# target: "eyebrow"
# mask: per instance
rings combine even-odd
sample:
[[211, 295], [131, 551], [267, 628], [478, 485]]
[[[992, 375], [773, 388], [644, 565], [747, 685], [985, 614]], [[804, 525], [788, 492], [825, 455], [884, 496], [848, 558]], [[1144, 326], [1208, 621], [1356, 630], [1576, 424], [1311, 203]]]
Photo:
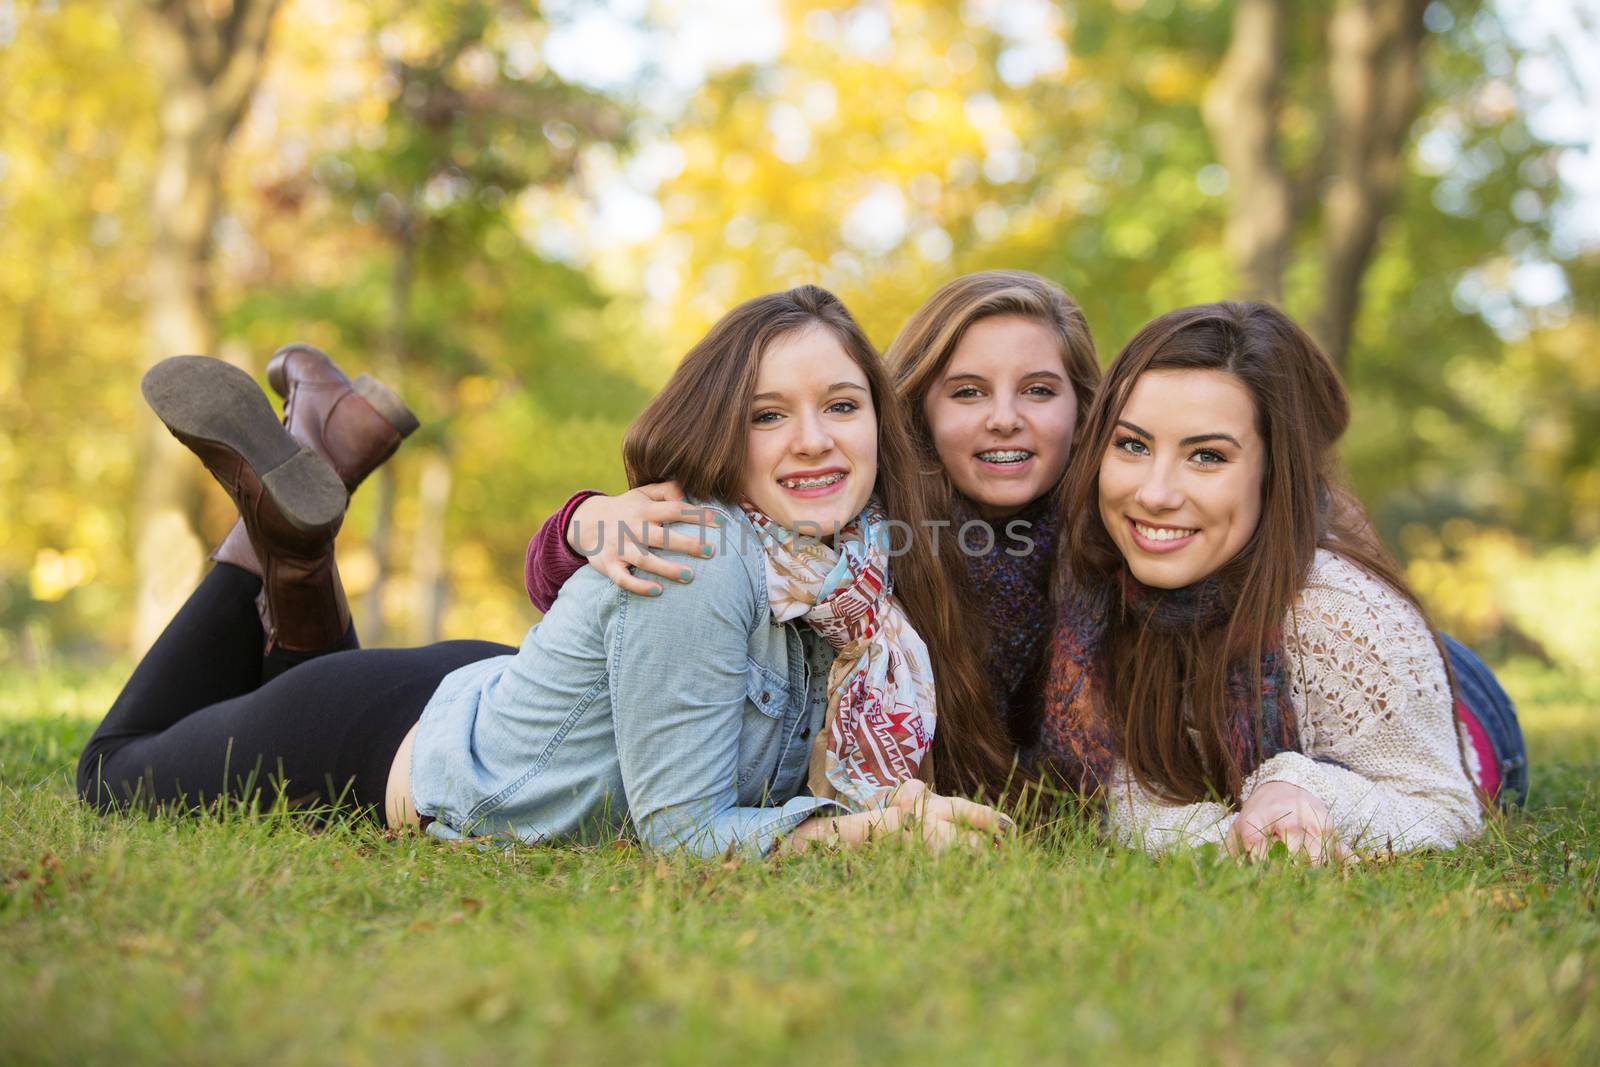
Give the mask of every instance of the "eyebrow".
[[[866, 387], [853, 382], [835, 382], [825, 392], [831, 393], [843, 390], [854, 390], [864, 393], [868, 392]], [[784, 394], [780, 392], [757, 393], [752, 399], [757, 402], [766, 401], [781, 400], [785, 398]]]
[[[1215, 440], [1224, 440], [1239, 448], [1243, 447], [1239, 440], [1230, 434], [1219, 432], [1211, 432], [1203, 434], [1193, 435], [1182, 438], [1179, 442], [1179, 446], [1187, 446]], [[1117, 424], [1149, 440], [1154, 440], [1154, 435], [1141, 427], [1126, 420], [1118, 419]]]
[[[943, 379], [944, 384], [969, 381], [987, 383], [988, 379], [984, 376], [974, 373], [964, 373], [960, 374], [950, 375]], [[1053, 371], [1042, 370], [1033, 372], [1023, 376], [1023, 380], [1036, 379], [1048, 379], [1058, 382], [1066, 381], [1063, 376]]]

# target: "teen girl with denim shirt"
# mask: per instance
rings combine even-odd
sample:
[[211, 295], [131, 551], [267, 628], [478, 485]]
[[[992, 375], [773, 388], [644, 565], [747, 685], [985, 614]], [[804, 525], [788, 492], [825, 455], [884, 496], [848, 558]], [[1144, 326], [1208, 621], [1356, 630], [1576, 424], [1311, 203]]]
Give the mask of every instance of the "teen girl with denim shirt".
[[[179, 356], [148, 374], [144, 392], [170, 429], [197, 453], [239, 503], [258, 571], [219, 562], [136, 670], [79, 761], [79, 790], [86, 801], [107, 809], [135, 802], [199, 806], [220, 796], [350, 804], [441, 837], [490, 836], [523, 842], [592, 841], [631, 831], [646, 845], [714, 856], [734, 848], [766, 853], [781, 839], [851, 843], [904, 826], [934, 845], [980, 842], [1006, 824], [992, 808], [932, 795], [917, 777], [935, 728], [957, 728], [972, 710], [934, 690], [931, 660], [967, 656], [939, 621], [913, 629], [943, 593], [941, 574], [916, 552], [893, 562], [908, 594], [894, 597], [882, 532], [887, 517], [921, 518], [899, 412], [868, 342], [840, 303], [809, 286], [749, 302], [727, 315], [693, 351], [631, 431], [625, 449], [630, 475], [682, 481], [724, 532], [695, 585], [641, 598], [594, 576], [576, 580], [518, 648], [462, 641], [406, 650], [357, 650], [352, 629], [327, 650], [292, 639], [348, 620], [331, 553], [350, 480], [340, 483], [334, 435], [301, 448], [246, 375], [214, 361]], [[254, 600], [261, 592], [273, 623], [264, 631]], [[694, 442], [684, 430], [711, 426], [710, 445]], [[795, 536], [805, 524], [828, 534], [825, 540]]]
[[[934, 763], [940, 788], [995, 797], [1016, 783], [1015, 752], [1037, 734], [1040, 670], [1054, 616], [1050, 590], [1059, 524], [1059, 487], [1080, 425], [1101, 375], [1087, 321], [1078, 305], [1054, 283], [1029, 272], [998, 270], [968, 274], [944, 285], [911, 316], [884, 356], [907, 418], [928, 508], [939, 526], [918, 533], [938, 546], [938, 564], [962, 609], [962, 641], [980, 653], [977, 667], [954, 660], [935, 664], [942, 685], [979, 692], [990, 711], [970, 728], [936, 734]], [[599, 571], [624, 588], [642, 591], [693, 579], [698, 571], [668, 565], [650, 547], [689, 547], [693, 535], [666, 529], [683, 512], [681, 486], [654, 484], [611, 499], [588, 490], [575, 495], [530, 541], [525, 579], [531, 600], [545, 611], [570, 576]]]

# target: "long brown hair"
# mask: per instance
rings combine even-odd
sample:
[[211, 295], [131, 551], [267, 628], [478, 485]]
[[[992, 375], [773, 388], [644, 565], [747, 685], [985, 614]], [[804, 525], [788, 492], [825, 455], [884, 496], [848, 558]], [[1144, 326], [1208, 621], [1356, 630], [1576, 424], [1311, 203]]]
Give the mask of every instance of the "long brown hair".
[[935, 673], [938, 721], [933, 744], [933, 763], [941, 789], [977, 790], [990, 784], [972, 774], [972, 768], [986, 765], [992, 723], [980, 660], [965, 630], [966, 620], [956, 609], [960, 592], [924, 533], [932, 519], [947, 515], [929, 509], [926, 484], [920, 476], [905, 405], [897, 395], [876, 350], [839, 298], [824, 289], [808, 285], [746, 301], [726, 314], [686, 356], [664, 388], [630, 427], [623, 442], [624, 466], [631, 486], [675, 479], [690, 497], [737, 502], [740, 498], [750, 414], [761, 357], [777, 339], [802, 329], [826, 329], [865, 375], [878, 420], [878, 460], [875, 490], [889, 518], [907, 523], [913, 533], [905, 551], [893, 559], [894, 594], [928, 648]]
[[1276, 638], [1310, 570], [1318, 547], [1332, 551], [1387, 584], [1421, 611], [1421, 606], [1373, 532], [1358, 501], [1342, 487], [1334, 448], [1351, 419], [1348, 398], [1333, 363], [1309, 336], [1284, 313], [1267, 303], [1225, 303], [1187, 307], [1159, 317], [1139, 331], [1115, 359], [1091, 410], [1064, 488], [1063, 582], [1112, 582], [1126, 564], [1100, 518], [1099, 470], [1134, 385], [1145, 371], [1186, 369], [1223, 371], [1234, 376], [1251, 394], [1265, 457], [1259, 524], [1240, 552], [1219, 571], [1235, 607], [1226, 623], [1184, 634], [1161, 633], [1114, 612], [1099, 656], [1100, 695], [1120, 754], [1141, 785], [1180, 804], [1219, 796], [1236, 800], [1244, 774], [1228, 741], [1233, 715], [1226, 684], [1229, 664], [1251, 664], [1251, 692], [1257, 695], [1257, 758], [1264, 751], [1259, 703], [1262, 653]]
[[[967, 330], [982, 319], [1015, 315], [1038, 323], [1051, 332], [1077, 401], [1075, 441], [1081, 430], [1101, 375], [1093, 339], [1081, 308], [1061, 287], [1034, 273], [1011, 270], [991, 270], [961, 276], [941, 287], [911, 316], [884, 355], [905, 411], [930, 514], [947, 519], [955, 513], [959, 494], [939, 458], [925, 411], [926, 397], [943, 375]], [[937, 763], [939, 774], [956, 782], [965, 791], [997, 795], [1011, 773], [1016, 743], [1024, 738], [1008, 736], [1007, 724], [992, 710], [988, 729], [963, 740], [962, 751], [942, 753]], [[947, 583], [961, 592], [945, 606], [977, 653], [972, 659], [973, 676], [962, 678], [962, 685], [994, 703], [984, 664], [991, 638], [981, 615], [969, 609], [976, 599], [961, 552], [944, 552], [938, 560]], [[952, 664], [940, 678], [965, 672], [966, 667]], [[1057, 496], [1060, 483], [1046, 495]]]

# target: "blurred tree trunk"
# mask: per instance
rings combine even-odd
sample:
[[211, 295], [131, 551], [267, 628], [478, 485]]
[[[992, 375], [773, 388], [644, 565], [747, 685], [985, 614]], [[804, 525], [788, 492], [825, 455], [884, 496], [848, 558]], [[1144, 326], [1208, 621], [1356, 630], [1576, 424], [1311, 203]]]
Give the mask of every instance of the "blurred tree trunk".
[[1241, 298], [1281, 302], [1292, 233], [1291, 182], [1279, 158], [1279, 119], [1283, 101], [1282, 82], [1288, 14], [1286, 0], [1240, 0], [1234, 18], [1230, 43], [1219, 70], [1203, 100], [1203, 117], [1220, 161], [1230, 175], [1233, 208], [1226, 223], [1225, 244], [1238, 272]]
[[1219, 159], [1230, 173], [1231, 193], [1225, 240], [1238, 277], [1238, 296], [1281, 303], [1296, 222], [1320, 203], [1322, 278], [1318, 306], [1308, 318], [1312, 332], [1341, 369], [1346, 363], [1364, 275], [1373, 255], [1382, 222], [1392, 210], [1403, 168], [1403, 156], [1421, 100], [1420, 70], [1426, 0], [1340, 0], [1329, 18], [1325, 100], [1307, 102], [1311, 110], [1325, 114], [1324, 140], [1311, 165], [1293, 173], [1284, 160], [1279, 136], [1290, 7], [1288, 0], [1240, 0], [1234, 14], [1229, 48], [1204, 101], [1204, 118]]
[[419, 612], [414, 629], [416, 644], [430, 644], [440, 640], [448, 593], [446, 558], [446, 518], [452, 482], [452, 468], [448, 453], [443, 447], [427, 450], [422, 461], [419, 485], [419, 514], [413, 563], [413, 574], [419, 594]]
[[[402, 380], [401, 369], [408, 356], [407, 324], [409, 320], [417, 250], [414, 202], [397, 206], [384, 221], [386, 232], [393, 242], [395, 253], [394, 267], [390, 277], [388, 322], [378, 360], [380, 376], [398, 384]], [[378, 482], [379, 500], [374, 528], [369, 542], [374, 560], [373, 580], [366, 597], [366, 629], [369, 645], [386, 645], [387, 628], [383, 607], [386, 587], [392, 565], [393, 527], [398, 489], [398, 481], [393, 461], [380, 468]]]
[[1344, 367], [1359, 303], [1361, 279], [1371, 259], [1383, 219], [1390, 213], [1403, 172], [1403, 155], [1421, 100], [1420, 67], [1426, 0], [1346, 0], [1335, 10], [1330, 25], [1329, 87], [1332, 106], [1332, 146], [1322, 222], [1323, 276], [1321, 305], [1311, 322], [1313, 333], [1337, 364]]
[[[280, 0], [153, 0], [149, 7], [153, 63], [161, 85], [158, 146], [151, 206], [153, 236], [147, 271], [146, 366], [173, 354], [209, 352], [215, 343], [208, 272], [212, 229], [218, 210], [224, 155], [261, 75], [272, 16]], [[197, 530], [203, 483], [195, 460], [152, 417], [144, 434], [134, 542], [137, 587], [132, 645], [140, 653], [150, 645], [198, 579], [204, 551]]]

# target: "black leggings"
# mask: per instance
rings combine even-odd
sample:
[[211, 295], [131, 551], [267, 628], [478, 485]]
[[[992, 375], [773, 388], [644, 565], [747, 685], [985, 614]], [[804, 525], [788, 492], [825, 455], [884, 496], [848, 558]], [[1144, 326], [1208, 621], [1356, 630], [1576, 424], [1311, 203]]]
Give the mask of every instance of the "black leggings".
[[221, 795], [271, 804], [281, 793], [291, 806], [334, 803], [373, 810], [381, 822], [389, 768], [401, 743], [446, 674], [466, 664], [516, 650], [483, 641], [453, 641], [412, 649], [359, 650], [353, 629], [339, 646], [313, 656], [262, 655], [263, 633], [254, 602], [261, 580], [239, 568], [220, 563], [210, 571], [136, 669], [82, 754], [77, 771], [78, 794], [103, 812], [135, 803], [200, 809]]

